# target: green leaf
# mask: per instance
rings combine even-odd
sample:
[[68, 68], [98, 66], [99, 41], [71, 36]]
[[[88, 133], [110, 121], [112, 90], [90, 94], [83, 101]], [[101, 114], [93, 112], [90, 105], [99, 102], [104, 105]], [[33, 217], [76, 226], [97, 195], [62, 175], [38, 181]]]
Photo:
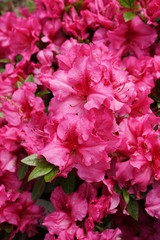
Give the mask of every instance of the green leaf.
[[123, 188], [122, 191], [124, 199], [126, 203], [127, 206], [130, 200], [130, 198], [129, 194], [125, 188]]
[[86, 44], [89, 44], [90, 42], [89, 38], [88, 40], [87, 38], [85, 41]]
[[96, 222], [94, 227], [96, 231], [97, 230], [100, 234], [101, 233], [104, 231], [104, 227], [97, 223]]
[[157, 102], [157, 106], [159, 110], [160, 108], [160, 102]]
[[15, 58], [15, 63], [17, 63], [21, 61], [22, 59], [22, 55], [18, 54]]
[[119, 188], [117, 183], [114, 187], [114, 191], [120, 196], [121, 194], [121, 190]]
[[22, 82], [23, 84], [24, 80], [23, 77], [19, 75], [18, 76], [18, 77], [21, 83]]
[[34, 13], [33, 12], [35, 9], [35, 5], [34, 1], [30, 0], [28, 0], [26, 3], [26, 4], [28, 8], [30, 13]]
[[40, 161], [37, 166], [33, 169], [28, 178], [28, 181], [32, 181], [30, 180], [37, 178], [41, 176], [43, 176], [47, 174], [52, 171], [52, 170], [54, 167], [55, 166], [45, 161]]
[[25, 80], [25, 82], [34, 82], [34, 78], [32, 74], [30, 74]]
[[4, 118], [4, 116], [3, 112], [0, 112], [0, 118]]
[[65, 10], [68, 14], [70, 10], [73, 5], [74, 7], [78, 13], [81, 11], [83, 4], [83, 0], [79, 0], [78, 2], [75, 2], [71, 5], [69, 5], [65, 6]]
[[20, 88], [22, 86], [22, 82], [18, 81], [17, 82], [17, 88]]
[[0, 68], [0, 73], [2, 73], [6, 70], [4, 68]]
[[43, 193], [44, 192], [46, 183], [45, 182], [43, 178], [38, 178], [40, 179], [37, 179], [33, 187], [32, 194], [32, 200], [36, 200], [36, 199], [40, 198]]
[[65, 9], [64, 10], [69, 14], [70, 9], [72, 6], [73, 5], [69, 5], [65, 6]]
[[156, 22], [159, 22], [160, 20], [160, 16], [158, 17], [152, 21]]
[[153, 130], [157, 131], [158, 130], [158, 126], [160, 125], [156, 124], [153, 129]]
[[73, 171], [71, 171], [68, 175], [68, 176], [66, 179], [62, 179], [61, 182], [62, 187], [65, 193], [70, 194], [74, 191], [75, 185], [75, 175]]
[[132, 8], [134, 5], [135, 4], [135, 0], [118, 0], [119, 4], [125, 8]]
[[12, 62], [8, 59], [0, 59], [0, 63], [9, 63]]
[[78, 13], [81, 11], [83, 4], [83, 0], [79, 0], [78, 2], [74, 2], [73, 5]]
[[83, 43], [83, 41], [79, 36], [78, 41], [78, 43]]
[[18, 178], [19, 180], [23, 180], [26, 175], [28, 171], [28, 166], [25, 164], [21, 162], [18, 170]]
[[37, 166], [40, 160], [38, 158], [37, 154], [33, 154], [29, 156], [28, 156], [21, 160], [21, 162], [27, 165], [32, 166]]
[[136, 200], [132, 198], [130, 198], [130, 200], [127, 206], [127, 210], [131, 217], [135, 219], [137, 222], [138, 220], [139, 214], [138, 209], [138, 205]]
[[11, 233], [12, 229], [12, 225], [7, 223], [5, 225], [5, 231], [7, 234]]
[[52, 93], [48, 90], [44, 90], [42, 91], [41, 91], [35, 94], [37, 95], [35, 96], [42, 97], [42, 96]]
[[44, 177], [45, 182], [49, 182], [54, 179], [54, 178], [57, 174], [59, 172], [59, 168], [55, 166], [54, 167], [52, 170], [52, 172], [51, 170], [48, 174], [47, 173]]
[[131, 20], [135, 17], [135, 13], [127, 11], [128, 12], [124, 12], [123, 16], [126, 23], [127, 22]]

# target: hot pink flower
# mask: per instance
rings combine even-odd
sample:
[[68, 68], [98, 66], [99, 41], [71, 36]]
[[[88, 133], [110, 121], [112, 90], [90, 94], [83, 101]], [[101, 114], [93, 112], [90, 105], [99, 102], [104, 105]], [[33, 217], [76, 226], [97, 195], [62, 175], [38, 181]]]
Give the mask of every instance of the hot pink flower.
[[[6, 222], [12, 225], [16, 226], [16, 230], [12, 230], [11, 235], [19, 231], [23, 232], [29, 230], [28, 235], [31, 236], [35, 235], [36, 231], [36, 228], [35, 228], [38, 223], [39, 219], [43, 217], [44, 215], [44, 211], [38, 206], [34, 205], [34, 203], [31, 199], [31, 194], [28, 192], [24, 192], [21, 194], [17, 192], [13, 191], [6, 191], [4, 186], [2, 184], [0, 187], [1, 196], [0, 199], [0, 221], [1, 223]], [[4, 201], [2, 205], [2, 200]]]
[[160, 203], [159, 205], [160, 199], [160, 187], [159, 182], [152, 184], [153, 189], [148, 193], [146, 198], [145, 209], [150, 216], [155, 217], [158, 219], [160, 219]]
[[16, 170], [16, 164], [17, 156], [14, 154], [8, 151], [8, 150], [1, 147], [0, 150], [0, 175], [2, 175], [2, 173], [6, 171], [15, 172]]
[[45, 235], [45, 239], [43, 240], [56, 240], [55, 236], [51, 234], [50, 235], [49, 233]]
[[67, 213], [71, 216], [72, 220], [77, 221], [82, 221], [83, 219], [86, 215], [87, 211], [87, 207], [88, 207], [86, 199], [82, 196], [81, 195], [81, 188], [76, 192], [73, 193], [68, 196], [66, 195], [62, 189], [62, 187], [57, 187], [52, 193], [51, 197], [51, 201], [56, 211], [63, 211]]
[[[40, 154], [44, 156], [48, 161], [57, 166], [59, 166], [60, 170], [66, 175], [74, 166], [78, 169], [78, 174], [84, 179], [90, 181], [94, 181], [97, 176], [97, 182], [104, 178], [105, 169], [109, 167], [107, 163], [108, 159], [105, 151], [106, 143], [99, 137], [91, 134], [92, 128], [92, 124], [86, 119], [81, 119], [77, 116], [71, 114], [62, 120], [58, 126], [57, 131], [52, 141], [48, 144], [47, 144], [45, 148], [40, 151]], [[89, 170], [91, 167], [91, 175], [86, 174], [87, 169]], [[96, 176], [93, 172], [93, 168], [97, 172]], [[83, 123], [83, 128], [81, 127]]]
[[[154, 75], [153, 68], [153, 64], [151, 58], [147, 57], [145, 57], [138, 59], [135, 57], [131, 56], [127, 58], [124, 58], [123, 62], [125, 65], [129, 74], [128, 78], [132, 81], [135, 85], [136, 96], [133, 102], [131, 107], [131, 111], [130, 115], [137, 116], [146, 114], [152, 111], [150, 109], [150, 104], [151, 104], [153, 100], [147, 96], [150, 94], [151, 90], [154, 86], [154, 82], [153, 80], [154, 78], [153, 73]], [[136, 69], [134, 66], [137, 64], [137, 65]]]
[[157, 35], [155, 29], [150, 27], [150, 26], [144, 24], [138, 17], [134, 17], [134, 19], [125, 24], [122, 24], [113, 31], [109, 31], [108, 34], [108, 38], [110, 42], [109, 48], [118, 56], [124, 56], [129, 53], [130, 55], [134, 55], [138, 57], [144, 56], [145, 55], [149, 55], [149, 47], [155, 42]]
[[117, 12], [119, 5], [118, 7], [118, 2], [114, 1], [109, 1], [101, 0], [103, 1], [98, 1], [92, 2], [94, 1], [85, 0], [83, 4], [83, 7], [81, 11], [81, 14], [87, 23], [88, 27], [93, 29], [94, 31], [97, 27], [102, 26], [107, 30], [112, 29], [118, 24], [117, 16], [119, 15], [118, 10]]
[[85, 237], [85, 240], [119, 240], [123, 239], [121, 237], [121, 230], [118, 228], [114, 229], [107, 229], [100, 234], [97, 232], [88, 232], [87, 237]]
[[61, 211], [57, 211], [55, 212], [54, 212], [48, 215], [44, 220], [43, 225], [47, 227], [50, 234], [59, 234], [63, 231], [68, 229], [72, 224], [72, 219], [67, 214], [67, 213]]
[[[47, 216], [44, 220], [43, 225], [45, 225], [48, 229], [50, 234], [63, 234], [63, 231], [68, 230], [73, 226], [73, 232], [76, 228], [74, 226], [75, 221], [82, 221], [85, 216], [86, 216], [87, 212], [87, 203], [86, 199], [82, 197], [79, 190], [75, 192], [68, 196], [63, 192], [62, 187], [57, 187], [52, 193], [51, 197], [51, 201], [55, 207], [55, 211]], [[72, 236], [74, 236], [74, 231], [71, 235]]]
[[[30, 236], [31, 236], [35, 235], [36, 231], [35, 228], [38, 223], [39, 219], [43, 217], [44, 213], [44, 211], [38, 206], [34, 205], [34, 203], [31, 199], [31, 194], [28, 192], [23, 192], [16, 201], [10, 204], [9, 204], [4, 208], [3, 213], [5, 220], [5, 221], [9, 223], [17, 226], [19, 231], [23, 232], [27, 230], [27, 228], [29, 228], [34, 232], [32, 233], [31, 231]], [[31, 229], [30, 226], [33, 226], [33, 229]]]
[[112, 86], [108, 84], [108, 85], [103, 83], [103, 66], [101, 70], [98, 62], [94, 63], [94, 67], [98, 68], [96, 74], [92, 74], [91, 69], [91, 59], [86, 57], [79, 57], [73, 67], [69, 71], [68, 73], [58, 70], [54, 75], [54, 77], [49, 79], [50, 83], [50, 88], [55, 96], [52, 100], [49, 109], [52, 112], [58, 117], [62, 116], [64, 114], [69, 113], [73, 113], [81, 115], [85, 115], [90, 109], [95, 108], [99, 109], [103, 103], [104, 105], [106, 99], [106, 104], [110, 105], [113, 99], [113, 95]]
[[67, 71], [71, 69], [73, 66], [77, 58], [79, 58], [81, 56], [88, 56], [88, 53], [90, 53], [90, 46], [86, 44], [79, 44], [76, 39], [70, 38], [70, 40], [67, 40], [61, 45], [60, 52], [56, 57], [58, 60], [59, 69]]
[[110, 199], [109, 195], [108, 197], [103, 195], [99, 198], [91, 201], [88, 207], [88, 211], [89, 217], [92, 217], [93, 221], [97, 222], [101, 222], [102, 218], [104, 217], [106, 209], [108, 211], [110, 203]]
[[146, 10], [147, 16], [150, 18], [148, 19], [152, 21], [150, 22], [154, 22], [154, 20], [158, 19], [160, 15], [160, 4], [159, 0], [153, 0], [149, 2]]
[[2, 96], [9, 97], [13, 94], [16, 89], [16, 82], [19, 80], [16, 73], [15, 74], [14, 64], [6, 64], [5, 67], [5, 71], [1, 74], [0, 75], [0, 95]]
[[[125, 181], [126, 180], [132, 180], [132, 185], [137, 184], [140, 191], [146, 191], [148, 184], [152, 184], [154, 174], [159, 180], [159, 168], [156, 168], [159, 161], [158, 160], [155, 149], [157, 149], [157, 143], [159, 147], [158, 139], [157, 135], [153, 129], [156, 123], [156, 118], [152, 114], [141, 118], [131, 118], [123, 120], [120, 125], [120, 137], [122, 137], [121, 147], [120, 148], [127, 157], [127, 161], [116, 164], [117, 168], [116, 176], [119, 177], [119, 173], [122, 172], [123, 167], [127, 166], [127, 172], [124, 170]], [[124, 139], [122, 136], [122, 127], [123, 129]], [[132, 174], [128, 174], [129, 172], [129, 168]], [[127, 175], [129, 178], [127, 179]]]
[[12, 57], [9, 55], [12, 55], [10, 51], [10, 47], [12, 43], [11, 35], [13, 30], [13, 23], [14, 25], [17, 21], [17, 18], [15, 13], [8, 12], [1, 16], [0, 19], [0, 47], [1, 45], [0, 54], [0, 58], [8, 58]]
[[40, 97], [35, 97], [34, 93], [36, 90], [36, 85], [33, 83], [24, 83], [17, 91], [16, 90], [12, 96], [12, 98], [10, 101], [9, 99], [3, 100], [3, 111], [5, 118], [10, 125], [16, 126], [20, 125], [23, 121], [26, 122], [31, 118], [31, 116], [37, 112], [39, 112], [43, 113], [44, 109], [44, 105], [42, 99], [38, 98]]
[[36, 6], [36, 8], [34, 14], [39, 18], [43, 20], [43, 19], [48, 18], [57, 18], [61, 17], [61, 15], [64, 9], [64, 1], [62, 0], [53, 0], [55, 1], [49, 0], [35, 0]]
[[7, 191], [10, 191], [11, 189], [16, 191], [20, 191], [19, 190], [22, 185], [22, 181], [18, 180], [17, 174], [18, 175], [17, 171], [15, 172], [5, 171], [1, 177], [0, 175], [0, 181], [3, 185], [4, 184], [5, 187]]
[[42, 38], [42, 41], [45, 42], [50, 42], [59, 46], [62, 44], [65, 39], [64, 35], [63, 35], [61, 30], [62, 24], [60, 19], [58, 17], [57, 19], [53, 19], [51, 22], [50, 20], [46, 21], [43, 27], [42, 31], [44, 35]]
[[5, 125], [4, 127], [0, 129], [0, 144], [4, 146], [8, 151], [14, 151], [18, 149], [19, 148], [20, 140], [18, 136], [19, 130], [16, 128], [9, 127]]
[[65, 12], [63, 16], [63, 20], [62, 25], [64, 31], [69, 35], [73, 36], [77, 38], [86, 39], [89, 35], [90, 34], [86, 33], [86, 29], [87, 25], [82, 17], [79, 16], [74, 7], [71, 7], [69, 14], [69, 15]]
[[157, 76], [155, 76], [157, 79], [160, 78], [160, 56], [156, 55], [155, 55], [153, 59], [153, 62], [155, 70], [155, 75]]
[[[15, 24], [14, 25], [14, 29], [12, 35], [12, 39], [14, 39], [14, 44], [11, 45], [11, 49], [14, 54], [16, 55], [21, 54], [26, 60], [30, 60], [31, 55], [38, 51], [38, 47], [36, 46], [36, 42], [39, 41], [39, 36], [41, 29], [41, 27], [39, 21], [33, 16], [30, 17], [26, 19], [21, 18], [17, 20], [20, 20]], [[36, 24], [36, 29], [35, 27]]]

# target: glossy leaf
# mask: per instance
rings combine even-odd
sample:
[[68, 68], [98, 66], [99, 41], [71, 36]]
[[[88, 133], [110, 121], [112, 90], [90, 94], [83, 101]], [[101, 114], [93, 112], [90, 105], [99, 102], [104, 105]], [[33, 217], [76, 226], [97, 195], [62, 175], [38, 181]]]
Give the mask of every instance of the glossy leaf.
[[41, 91], [35, 94], [37, 95], [35, 96], [42, 97], [42, 96], [52, 93], [48, 90], [44, 90], [42, 91]]
[[134, 5], [135, 4], [135, 0], [118, 0], [119, 4], [125, 8], [132, 8]]
[[22, 86], [22, 82], [18, 81], [17, 82], [17, 88], [20, 88]]
[[21, 162], [18, 170], [18, 178], [19, 180], [23, 180], [26, 175], [28, 171], [28, 166], [25, 164]]
[[17, 63], [21, 61], [22, 59], [22, 55], [18, 54], [15, 58], [15, 62]]
[[123, 193], [123, 197], [126, 203], [127, 206], [128, 202], [129, 204], [130, 198], [129, 194], [125, 188], [123, 188], [122, 193]]
[[119, 188], [117, 183], [114, 187], [114, 191], [120, 196], [121, 194], [121, 190]]
[[54, 179], [54, 178], [57, 174], [59, 172], [59, 168], [55, 166], [54, 167], [49, 173], [44, 176], [44, 178], [45, 182], [49, 182]]
[[35, 9], [35, 5], [34, 1], [30, 0], [28, 0], [26, 3], [26, 4], [28, 8], [30, 13], [34, 13], [33, 12]]
[[132, 198], [130, 198], [130, 200], [127, 206], [127, 210], [131, 217], [135, 219], [137, 222], [138, 220], [139, 215], [138, 210], [138, 205], [136, 200]]
[[74, 191], [75, 185], [75, 175], [73, 171], [72, 171], [67, 175], [69, 176], [65, 179], [62, 179], [61, 184], [63, 189], [65, 193], [70, 194]]
[[126, 23], [127, 22], [131, 20], [136, 16], [135, 13], [127, 11], [128, 12], [124, 12], [123, 16]]
[[80, 12], [83, 5], [83, 0], [79, 0], [78, 2], [74, 2], [73, 5], [78, 13]]
[[45, 184], [44, 178], [40, 178], [38, 179], [37, 179], [33, 187], [32, 194], [32, 200], [36, 200], [36, 199], [40, 198], [43, 193], [44, 192], [46, 183]]
[[3, 112], [0, 112], [0, 118], [4, 118], [4, 116]]
[[0, 68], [0, 73], [2, 73], [6, 70], [4, 68]]
[[21, 160], [21, 162], [27, 165], [31, 166], [35, 166], [39, 163], [40, 159], [39, 161], [37, 154], [33, 154], [29, 156], [28, 156]]
[[5, 232], [8, 234], [10, 234], [12, 230], [12, 225], [8, 223], [5, 223]]
[[40, 161], [37, 166], [33, 169], [28, 178], [28, 181], [32, 181], [30, 180], [37, 178], [41, 176], [43, 176], [47, 174], [52, 171], [52, 170], [54, 167], [55, 166], [47, 162], [41, 161]]
[[25, 82], [34, 82], [34, 78], [32, 74], [30, 75], [26, 78]]
[[5, 59], [0, 59], [0, 63], [8, 63], [12, 62], [8, 59], [4, 58]]

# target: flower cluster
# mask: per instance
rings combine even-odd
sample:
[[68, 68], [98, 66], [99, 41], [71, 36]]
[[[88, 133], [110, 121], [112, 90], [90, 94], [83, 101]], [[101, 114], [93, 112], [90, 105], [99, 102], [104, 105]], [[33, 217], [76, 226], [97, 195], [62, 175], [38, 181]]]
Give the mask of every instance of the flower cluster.
[[[37, 229], [45, 229], [44, 240], [51, 240], [119, 240], [123, 239], [144, 240], [159, 239], [160, 227], [160, 129], [159, 125], [160, 91], [160, 7], [159, 0], [110, 0], [35, 0], [30, 2], [32, 9], [27, 8], [19, 9], [18, 17], [15, 12], [7, 12], [0, 17], [0, 195], [0, 234], [11, 239], [16, 239], [17, 234], [27, 234], [29, 238], [37, 234]], [[54, 211], [43, 206], [43, 200], [54, 206]], [[41, 208], [36, 201], [40, 197], [42, 201]]]

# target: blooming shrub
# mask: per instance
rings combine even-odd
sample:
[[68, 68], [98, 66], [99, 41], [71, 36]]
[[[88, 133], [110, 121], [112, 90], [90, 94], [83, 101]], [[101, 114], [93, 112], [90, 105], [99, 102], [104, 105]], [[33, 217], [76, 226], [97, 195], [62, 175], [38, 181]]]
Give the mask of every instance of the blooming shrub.
[[29, 0], [28, 8], [19, 8], [19, 12], [7, 12], [0, 16], [0, 233], [1, 239], [22, 239], [67, 240], [146, 240], [158, 240], [160, 235], [160, 193], [160, 129], [159, 125], [160, 103], [160, 5], [158, 0], [66, 0], [37, 0], [33, 1]]

